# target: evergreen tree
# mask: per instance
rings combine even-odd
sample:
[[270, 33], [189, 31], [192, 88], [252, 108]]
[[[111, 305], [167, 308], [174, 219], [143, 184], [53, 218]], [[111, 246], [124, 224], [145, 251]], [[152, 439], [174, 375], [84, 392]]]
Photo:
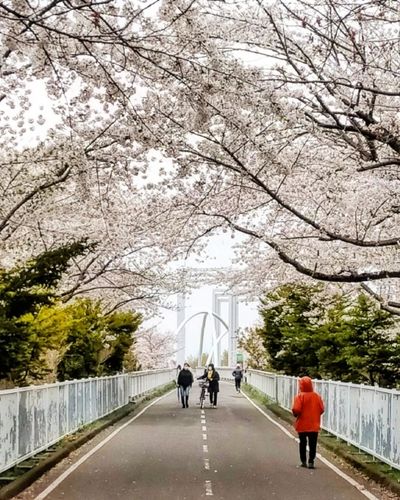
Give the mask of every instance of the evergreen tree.
[[400, 375], [400, 355], [399, 334], [394, 333], [396, 318], [380, 308], [373, 300], [361, 293], [353, 302], [341, 295], [329, 298], [321, 294], [321, 288], [295, 284], [282, 286], [267, 295], [262, 301], [260, 312], [263, 319], [263, 326], [259, 331], [269, 355], [271, 367], [287, 374], [299, 376], [306, 374], [311, 376], [360, 383], [377, 384], [384, 387], [394, 387]]
[[63, 356], [58, 366], [57, 375], [59, 380], [63, 380], [85, 378], [99, 375], [99, 368], [101, 360], [101, 356], [104, 346], [103, 342], [106, 332], [106, 327], [100, 304], [99, 302], [94, 302], [88, 299], [81, 299], [76, 301], [67, 308], [68, 312], [71, 316], [71, 324], [64, 342], [66, 346]]
[[300, 284], [288, 284], [280, 287], [266, 296], [261, 302], [260, 312], [263, 320], [263, 326], [260, 332], [263, 338], [264, 344], [269, 354], [271, 367], [290, 375], [302, 375], [319, 376], [318, 365], [314, 334], [317, 330], [319, 319], [321, 315], [321, 304], [317, 297], [320, 287], [311, 287]]
[[348, 344], [351, 333], [351, 327], [349, 321], [349, 300], [342, 295], [337, 294], [329, 303], [323, 312], [324, 316], [321, 320], [319, 327], [315, 333], [314, 341], [317, 351], [317, 355], [320, 374], [322, 378], [329, 379], [347, 381], [352, 381], [351, 368], [348, 363], [348, 359], [344, 355], [344, 349]]
[[105, 375], [112, 375], [123, 370], [125, 357], [130, 357], [131, 365], [133, 361], [132, 355], [128, 355], [135, 340], [134, 335], [142, 321], [142, 317], [139, 313], [124, 311], [116, 311], [110, 315], [104, 315], [100, 302], [87, 299], [79, 299], [65, 309], [70, 316], [69, 327], [64, 342], [63, 356], [58, 366], [57, 375], [60, 380], [77, 379]]
[[360, 383], [377, 384], [381, 386], [394, 386], [398, 377], [400, 360], [398, 356], [398, 338], [393, 333], [395, 319], [391, 314], [377, 307], [373, 301], [364, 294], [360, 294], [349, 312], [349, 319], [350, 333], [347, 344], [343, 351], [351, 371], [351, 381]]
[[128, 352], [132, 352], [131, 347], [135, 341], [134, 334], [142, 322], [142, 317], [139, 313], [129, 312], [120, 312], [116, 311], [111, 315], [105, 317], [105, 325], [108, 333], [107, 338], [109, 345], [109, 352], [107, 357], [103, 363], [103, 373], [112, 374], [123, 371], [125, 357], [127, 356]]
[[55, 303], [56, 297], [56, 288], [63, 274], [67, 269], [72, 258], [82, 255], [94, 247], [85, 240], [62, 246], [56, 249], [44, 252], [36, 257], [24, 263], [9, 270], [0, 269], [0, 378], [6, 378], [14, 383], [25, 384], [29, 378], [40, 378], [47, 370], [42, 361], [43, 353], [53, 344], [51, 340], [32, 327], [32, 315], [36, 315], [41, 307]]

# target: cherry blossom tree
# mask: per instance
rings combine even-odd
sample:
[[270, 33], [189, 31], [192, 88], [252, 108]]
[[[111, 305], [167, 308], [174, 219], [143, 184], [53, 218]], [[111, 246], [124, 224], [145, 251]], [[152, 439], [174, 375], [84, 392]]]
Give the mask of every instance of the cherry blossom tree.
[[[149, 2], [41, 1], [34, 5], [15, 0], [0, 5], [1, 40], [4, 48], [1, 61], [0, 118], [3, 174], [0, 230], [5, 258], [83, 235], [100, 242], [95, 253], [77, 264], [65, 286], [65, 298], [102, 289], [112, 298], [111, 308], [140, 296], [152, 301], [154, 284], [169, 281], [169, 290], [176, 288], [176, 281], [167, 279], [168, 261], [204, 249], [204, 239], [221, 229], [247, 236], [237, 253], [241, 266], [235, 280], [247, 273], [247, 283], [279, 282], [299, 273], [309, 279], [363, 285], [388, 307], [397, 308], [396, 293], [400, 269], [398, 264], [399, 168], [400, 163], [398, 70], [399, 66], [398, 3], [394, 1], [356, 0], [244, 0], [169, 0]], [[35, 93], [41, 87], [51, 108], [35, 111]]]
[[179, 219], [185, 224], [187, 216], [171, 202], [171, 196], [155, 196], [147, 191], [149, 168], [155, 181], [160, 184], [164, 181], [158, 174], [162, 167], [146, 143], [146, 124], [139, 112], [142, 95], [155, 77], [167, 72], [176, 59], [173, 52], [164, 54], [159, 44], [163, 36], [155, 31], [150, 5], [134, 2], [40, 1], [34, 4], [17, 0], [0, 4], [1, 41], [0, 130], [2, 175], [0, 205], [1, 265], [8, 265], [69, 241], [87, 237], [98, 245], [88, 257], [76, 261], [64, 286], [65, 301], [79, 294], [104, 295], [110, 303], [110, 310], [135, 301], [151, 307], [160, 295], [171, 293], [181, 286], [179, 276], [168, 271], [167, 264], [194, 242], [181, 241]]
[[175, 337], [172, 333], [160, 333], [154, 326], [149, 328], [140, 330], [137, 334], [137, 340], [135, 348], [136, 355], [142, 369], [152, 369], [163, 368], [171, 364], [176, 352]]
[[[176, 174], [171, 184], [182, 193], [179, 202], [190, 205], [199, 225], [221, 221], [230, 229], [248, 235], [249, 239], [242, 252], [249, 264], [248, 272], [252, 272], [256, 251], [257, 262], [272, 260], [272, 266], [262, 266], [264, 281], [267, 276], [280, 280], [288, 268], [312, 279], [341, 283], [358, 283], [378, 294], [387, 305], [387, 290], [396, 291], [400, 272], [398, 261], [399, 177], [399, 107], [398, 74], [399, 52], [398, 25], [400, 14], [398, 2], [293, 0], [272, 2], [249, 0], [245, 2], [165, 2], [178, 40], [186, 33], [179, 54], [191, 62], [180, 65], [185, 84], [172, 78], [148, 92], [145, 104], [149, 127], [169, 137], [162, 149], [165, 155], [175, 159]], [[184, 4], [188, 9], [178, 18]]]

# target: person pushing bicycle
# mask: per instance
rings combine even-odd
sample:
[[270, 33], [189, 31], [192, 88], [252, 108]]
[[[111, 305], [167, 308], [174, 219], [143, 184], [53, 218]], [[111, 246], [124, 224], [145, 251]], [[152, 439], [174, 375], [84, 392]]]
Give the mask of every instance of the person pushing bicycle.
[[219, 391], [219, 383], [220, 377], [218, 372], [214, 369], [214, 364], [210, 363], [205, 370], [203, 375], [197, 378], [197, 380], [204, 379], [209, 382], [208, 389], [207, 389], [209, 394], [210, 400], [210, 404], [213, 408], [217, 408], [217, 395]]

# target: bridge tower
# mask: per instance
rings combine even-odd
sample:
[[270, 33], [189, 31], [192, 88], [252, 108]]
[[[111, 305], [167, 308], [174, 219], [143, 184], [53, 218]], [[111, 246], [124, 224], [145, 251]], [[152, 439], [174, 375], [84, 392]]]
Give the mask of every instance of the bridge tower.
[[[228, 365], [233, 366], [236, 362], [237, 339], [238, 319], [238, 304], [236, 296], [221, 291], [213, 290], [212, 299], [212, 311], [202, 311], [194, 314], [186, 320], [185, 307], [185, 295], [179, 294], [177, 300], [177, 364], [183, 365], [185, 358], [185, 348], [186, 344], [185, 325], [192, 318], [199, 315], [203, 315], [203, 319], [201, 328], [199, 350], [199, 361], [201, 359], [203, 348], [205, 326], [208, 317], [214, 319], [213, 346], [209, 358], [212, 359], [217, 366], [221, 364], [221, 356], [220, 341], [226, 334], [228, 337]], [[228, 318], [222, 318], [221, 310], [224, 303], [228, 303]], [[221, 333], [221, 327], [226, 329]]]
[[[220, 317], [222, 316], [221, 311], [221, 307], [223, 303], [228, 303], [228, 317], [226, 321], [228, 325], [228, 366], [232, 367], [236, 362], [237, 341], [238, 319], [238, 306], [237, 297], [228, 293], [216, 290], [213, 290], [213, 299], [212, 311]], [[214, 318], [215, 328], [218, 339], [221, 333], [221, 323]], [[218, 344], [217, 364], [220, 365], [221, 358], [220, 345]]]

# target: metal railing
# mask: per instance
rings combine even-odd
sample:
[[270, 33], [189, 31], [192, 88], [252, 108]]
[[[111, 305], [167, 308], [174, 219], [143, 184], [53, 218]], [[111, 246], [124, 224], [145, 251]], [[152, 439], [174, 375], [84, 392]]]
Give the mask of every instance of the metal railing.
[[[223, 367], [218, 367], [214, 368], [218, 371], [221, 380], [233, 380], [232, 371], [234, 370], [233, 368]], [[196, 367], [194, 371], [194, 376], [198, 377], [199, 376], [203, 375], [205, 368], [203, 367]]]
[[[322, 380], [314, 380], [315, 390], [320, 394], [324, 401], [325, 409], [322, 420], [322, 428], [327, 431], [397, 469], [400, 469], [400, 391], [356, 384]], [[298, 378], [286, 376], [255, 370], [248, 370], [246, 374], [247, 383], [266, 395], [286, 410], [291, 410], [293, 399], [297, 392]]]
[[128, 403], [130, 399], [144, 394], [173, 380], [175, 376], [175, 370], [166, 369], [143, 372], [136, 372], [107, 377], [84, 379], [0, 391], [0, 472], [4, 471], [57, 442], [67, 435], [76, 431], [81, 427], [103, 417]]

